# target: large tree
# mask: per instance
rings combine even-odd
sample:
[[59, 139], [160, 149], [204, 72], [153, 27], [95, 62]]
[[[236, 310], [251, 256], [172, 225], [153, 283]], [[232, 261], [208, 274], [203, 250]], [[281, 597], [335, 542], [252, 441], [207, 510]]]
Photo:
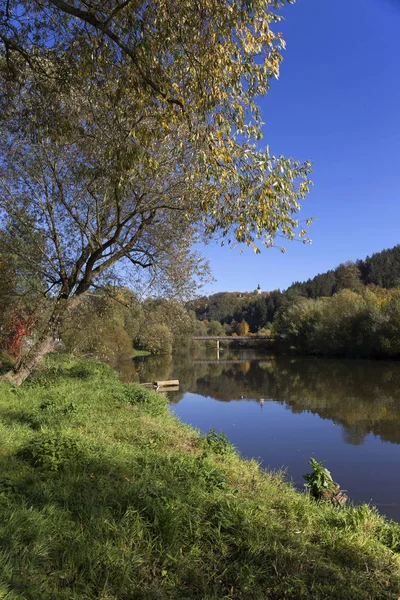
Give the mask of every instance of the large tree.
[[[277, 237], [307, 239], [295, 216], [308, 190], [310, 164], [271, 155], [269, 151], [258, 149], [262, 122], [256, 99], [268, 91], [271, 78], [278, 76], [283, 41], [275, 26], [279, 19], [276, 10], [284, 3], [277, 0], [196, 0], [117, 1], [10, 0], [0, 8], [0, 208], [7, 241], [16, 231], [25, 244], [18, 255], [46, 282], [53, 310], [37, 341], [7, 378], [20, 384], [46, 353], [52, 350], [64, 319], [73, 312], [95, 281], [123, 262], [163, 280], [173, 289], [185, 287], [202, 264], [190, 248], [197, 235], [224, 237], [228, 243], [245, 243], [259, 250], [259, 244], [274, 245]], [[4, 244], [2, 253], [16, 252]]]

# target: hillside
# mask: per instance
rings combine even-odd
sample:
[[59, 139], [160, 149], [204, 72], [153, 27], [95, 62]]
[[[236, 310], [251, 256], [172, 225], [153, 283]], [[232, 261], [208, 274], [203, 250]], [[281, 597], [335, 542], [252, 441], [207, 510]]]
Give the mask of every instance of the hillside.
[[259, 294], [255, 292], [221, 292], [208, 296], [201, 297], [189, 303], [186, 307], [194, 311], [198, 320], [203, 321], [216, 321], [231, 328], [226, 328], [227, 333], [234, 331], [236, 324], [245, 321], [253, 333], [271, 325], [278, 309], [292, 303], [300, 296], [307, 298], [316, 299], [323, 297], [331, 297], [346, 288], [359, 293], [367, 286], [372, 285], [387, 289], [395, 288], [400, 285], [400, 244], [391, 249], [384, 250], [362, 260], [344, 263], [333, 269], [302, 282], [295, 282], [285, 291], [276, 290]]
[[304, 282], [296, 282], [291, 285], [286, 292], [292, 292], [294, 291], [300, 295], [311, 298], [317, 298], [323, 296], [331, 296], [338, 291], [345, 289], [353, 289], [363, 285], [368, 285], [372, 284], [384, 288], [388, 289], [400, 286], [400, 244], [391, 249], [384, 250], [362, 260], [358, 260], [354, 263], [350, 262], [340, 265], [334, 270], [330, 270]]

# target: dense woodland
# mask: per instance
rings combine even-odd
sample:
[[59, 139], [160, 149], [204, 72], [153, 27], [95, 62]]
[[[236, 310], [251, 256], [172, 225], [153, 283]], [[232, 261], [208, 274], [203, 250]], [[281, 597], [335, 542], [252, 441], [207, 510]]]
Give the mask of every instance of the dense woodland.
[[310, 298], [318, 298], [324, 296], [331, 296], [335, 293], [343, 289], [353, 289], [357, 292], [360, 288], [360, 283], [365, 286], [372, 284], [384, 288], [390, 289], [400, 286], [400, 244], [391, 249], [384, 250], [369, 257], [364, 260], [358, 260], [354, 263], [349, 262], [341, 265], [338, 268], [319, 275], [305, 282], [295, 282], [286, 292], [294, 291], [300, 295]]

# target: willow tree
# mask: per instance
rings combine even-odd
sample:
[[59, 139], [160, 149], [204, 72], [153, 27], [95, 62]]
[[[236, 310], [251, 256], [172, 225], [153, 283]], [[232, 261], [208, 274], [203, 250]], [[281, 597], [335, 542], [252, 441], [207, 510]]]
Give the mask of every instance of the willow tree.
[[[52, 350], [65, 317], [70, 316], [95, 282], [118, 265], [119, 272], [126, 265], [167, 282], [171, 290], [187, 286], [203, 265], [191, 250], [193, 239], [218, 237], [230, 244], [245, 243], [258, 252], [262, 245], [273, 246], [277, 237], [306, 240], [306, 231], [298, 226], [297, 213], [309, 187], [310, 164], [272, 155], [260, 147], [262, 121], [257, 99], [267, 93], [272, 79], [278, 77], [284, 41], [277, 30], [281, 0], [191, 0], [117, 1], [9, 0], [0, 11], [0, 206], [5, 240], [15, 232], [22, 245], [1, 248], [2, 253], [16, 254], [46, 281], [53, 310], [36, 342], [7, 377], [20, 384], [46, 353]], [[24, 251], [34, 245], [35, 252]]]

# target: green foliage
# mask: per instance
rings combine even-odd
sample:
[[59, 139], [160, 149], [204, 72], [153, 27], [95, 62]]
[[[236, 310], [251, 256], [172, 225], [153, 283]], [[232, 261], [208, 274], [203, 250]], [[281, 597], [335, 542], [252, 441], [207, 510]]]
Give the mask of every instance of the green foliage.
[[350, 262], [340, 265], [334, 270], [328, 271], [304, 282], [297, 282], [288, 288], [287, 293], [291, 293], [313, 299], [331, 296], [337, 292], [346, 289], [350, 289], [354, 291], [360, 291], [362, 287], [371, 284], [388, 289], [398, 287], [400, 276], [400, 244], [391, 249], [385, 250], [368, 257], [364, 260], [358, 260], [354, 263]]
[[[163, 298], [155, 299], [147, 299], [140, 303], [128, 289], [115, 287], [100, 289], [97, 293], [86, 298], [72, 318], [65, 322], [62, 334], [62, 340], [66, 350], [82, 356], [91, 356], [105, 360], [117, 360], [148, 353], [155, 354], [167, 354], [190, 343], [196, 324], [195, 314], [187, 311], [182, 302]], [[143, 350], [133, 350], [132, 343]]]
[[[399, 525], [386, 521], [368, 506], [338, 510], [326, 503], [311, 502], [308, 495], [298, 493], [278, 475], [264, 472], [255, 461], [244, 461], [237, 453], [228, 450], [225, 437], [212, 432], [203, 437], [174, 418], [162, 396], [133, 385], [120, 384], [110, 369], [64, 357], [50, 357], [42, 367], [41, 379], [32, 378], [29, 384], [16, 388], [0, 384], [0, 434], [2, 441], [0, 461], [0, 589], [5, 598], [33, 600], [109, 599], [173, 600], [234, 598], [238, 600], [273, 598], [329, 600], [369, 600], [373, 598], [388, 600], [400, 596], [400, 573], [398, 553]], [[75, 377], [80, 363], [84, 378]]]
[[229, 440], [225, 433], [223, 432], [218, 433], [213, 427], [207, 434], [204, 439], [205, 441], [206, 447], [210, 449], [215, 453], [219, 455], [223, 455], [231, 453], [234, 451], [234, 447]]
[[100, 359], [107, 360], [130, 357], [133, 351], [132, 342], [140, 325], [141, 313], [140, 303], [130, 291], [124, 288], [105, 288], [84, 299], [72, 318], [66, 320], [61, 336], [66, 351], [86, 356], [93, 356]]
[[0, 346], [2, 345], [7, 337], [8, 332], [12, 315], [16, 308], [16, 296], [17, 278], [15, 270], [10, 263], [11, 261], [4, 257], [0, 254]]
[[316, 300], [301, 298], [281, 308], [274, 321], [273, 326], [278, 348], [309, 354], [323, 355], [388, 357], [400, 355], [399, 331], [400, 315], [400, 296], [398, 290], [374, 290], [367, 288], [361, 295], [345, 289], [330, 298], [321, 298]]
[[194, 314], [187, 311], [182, 303], [175, 300], [168, 300], [164, 298], [148, 299], [142, 304], [142, 314], [141, 323], [135, 341], [135, 345], [143, 348], [149, 351], [153, 354], [167, 354], [184, 346], [188, 345], [194, 332], [196, 323]]
[[172, 335], [168, 326], [162, 323], [150, 322], [143, 327], [137, 338], [136, 343], [142, 348], [153, 354], [170, 354], [172, 351]]
[[122, 384], [118, 391], [116, 397], [133, 405], [137, 405], [142, 406], [145, 412], [154, 416], [165, 414], [166, 402], [165, 397], [159, 394], [155, 395], [153, 391], [144, 388], [140, 386], [133, 386], [130, 384]]
[[[272, 321], [276, 312], [281, 305], [283, 296], [281, 292], [277, 291], [263, 293], [261, 296], [256, 296], [252, 293], [227, 292], [214, 294], [208, 297], [202, 297], [188, 303], [187, 307], [195, 312], [197, 318], [202, 322], [207, 321], [207, 325], [208, 335], [217, 335], [211, 332], [210, 327], [211, 323], [219, 322], [226, 327], [229, 326], [226, 332], [229, 336], [234, 331], [237, 325], [241, 322], [246, 321], [250, 327], [250, 331], [254, 333], [265, 326]], [[212, 328], [222, 331], [215, 324]]]
[[40, 386], [46, 388], [54, 382], [64, 377], [71, 378], [78, 380], [95, 380], [99, 382], [113, 382], [117, 381], [118, 377], [117, 373], [104, 364], [93, 360], [87, 360], [83, 361], [63, 354], [53, 354], [44, 361], [43, 366], [35, 371], [30, 377], [27, 383], [28, 386]]
[[[277, 317], [276, 323], [279, 323], [279, 309], [291, 312], [293, 305], [295, 313], [303, 298], [314, 300], [331, 297], [345, 290], [349, 290], [362, 296], [368, 290], [380, 294], [378, 287], [394, 288], [399, 287], [400, 277], [400, 245], [392, 249], [383, 251], [356, 263], [348, 262], [340, 265], [334, 270], [330, 270], [304, 282], [294, 282], [283, 294], [279, 291], [265, 292], [255, 298], [252, 293], [222, 292], [206, 297], [201, 297], [188, 303], [188, 308], [194, 310], [197, 318], [202, 321], [218, 321], [222, 324], [230, 324], [232, 332], [238, 323], [245, 321], [249, 324], [251, 332], [255, 333], [265, 328]], [[367, 354], [376, 347], [373, 342], [376, 323], [371, 322], [370, 339], [362, 341], [361, 353]], [[313, 352], [311, 339], [306, 350], [300, 339], [293, 341], [293, 346], [302, 345], [302, 351]], [[368, 325], [366, 317], [359, 333], [365, 336]], [[351, 340], [347, 348], [348, 353], [354, 352], [354, 340]], [[353, 296], [348, 295], [349, 310], [355, 301]], [[339, 350], [336, 343], [334, 353], [346, 352], [343, 345]], [[307, 309], [309, 313], [307, 317], [313, 319], [311, 309]], [[331, 332], [327, 335], [325, 330], [324, 335], [329, 338]], [[354, 333], [358, 327], [354, 324]], [[295, 327], [301, 328], [298, 322]], [[372, 313], [370, 319], [375, 320]], [[310, 330], [314, 326], [310, 322]], [[385, 343], [387, 348], [390, 343]]]
[[207, 323], [206, 326], [207, 335], [212, 336], [221, 336], [225, 334], [224, 329], [220, 322], [215, 320], [214, 320]]
[[[145, 295], [161, 290], [165, 295], [185, 298], [210, 276], [207, 261], [193, 248], [198, 240], [219, 239], [228, 245], [245, 244], [260, 253], [260, 247], [274, 247], [276, 237], [308, 241], [307, 232], [296, 217], [310, 189], [311, 163], [273, 155], [268, 146], [260, 147], [263, 123], [258, 101], [269, 92], [271, 81], [278, 77], [285, 42], [275, 26], [284, 0], [216, 3], [210, 0], [170, 2], [164, 0], [98, 4], [92, 1], [42, 3], [35, 0], [9, 0], [0, 22], [0, 209], [2, 217], [1, 239], [5, 258], [18, 257], [18, 273], [26, 264], [45, 292], [51, 291], [51, 313], [46, 316], [40, 337], [9, 379], [20, 385], [44, 354], [52, 350], [62, 330], [69, 351], [79, 347], [106, 358], [126, 353], [132, 340], [120, 324], [103, 323], [101, 336], [92, 321], [91, 341], [75, 331], [69, 338], [64, 326], [93, 288], [117, 276], [128, 276]], [[139, 338], [152, 353], [169, 353], [175, 332], [168, 324], [152, 323], [152, 334], [141, 331]], [[307, 228], [313, 219], [304, 219]]]
[[74, 462], [79, 458], [79, 452], [77, 442], [73, 439], [61, 436], [57, 434], [40, 433], [31, 439], [30, 442], [17, 453], [18, 457], [29, 462], [32, 466], [47, 470], [55, 471], [69, 463]]
[[4, 350], [0, 350], [0, 373], [6, 372], [12, 368], [14, 366], [15, 362]]
[[331, 494], [338, 490], [338, 484], [333, 481], [330, 471], [323, 466], [323, 461], [319, 462], [311, 457], [308, 464], [312, 469], [312, 473], [303, 476], [306, 482], [305, 486], [315, 498], [320, 498], [323, 493]]

